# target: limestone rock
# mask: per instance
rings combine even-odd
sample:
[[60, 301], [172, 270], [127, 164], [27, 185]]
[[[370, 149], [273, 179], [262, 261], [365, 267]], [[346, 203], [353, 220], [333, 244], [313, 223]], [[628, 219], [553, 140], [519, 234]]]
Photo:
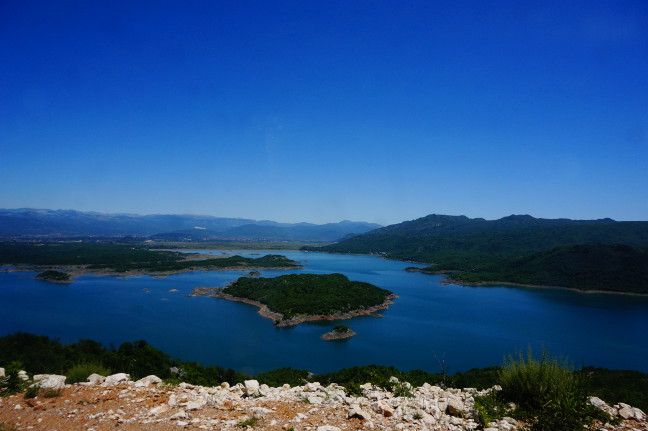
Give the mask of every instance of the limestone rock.
[[463, 412], [465, 409], [465, 407], [462, 401], [456, 397], [455, 396], [451, 396], [448, 400], [447, 407], [447, 412], [452, 415], [455, 416], [460, 416]]
[[259, 382], [256, 380], [246, 380], [245, 382], [244, 380], [245, 389], [245, 393], [249, 396], [254, 396], [259, 394]]
[[375, 412], [384, 416], [385, 417], [392, 417], [394, 414], [394, 410], [392, 406], [384, 400], [380, 400], [372, 404], [372, 408]]
[[118, 373], [113, 375], [107, 376], [105, 380], [102, 384], [102, 386], [109, 386], [130, 381], [130, 375], [125, 373]]
[[363, 420], [370, 421], [371, 417], [370, 413], [367, 412], [362, 410], [359, 405], [356, 404], [351, 406], [351, 407], [348, 411], [347, 417], [350, 418], [357, 418]]
[[37, 386], [44, 389], [56, 389], [54, 390], [62, 389], [65, 385], [66, 376], [49, 374], [39, 374], [33, 376], [34, 384], [30, 386]]
[[107, 378], [98, 374], [92, 374], [85, 380], [91, 385], [95, 385], [103, 383], [106, 379]]
[[138, 387], [148, 387], [154, 385], [158, 385], [162, 383], [162, 379], [154, 375], [149, 375], [135, 382], [135, 386]]

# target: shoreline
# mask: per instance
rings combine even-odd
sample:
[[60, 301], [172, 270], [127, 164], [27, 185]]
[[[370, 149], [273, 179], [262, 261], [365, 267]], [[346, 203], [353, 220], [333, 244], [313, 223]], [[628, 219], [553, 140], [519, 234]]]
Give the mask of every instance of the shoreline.
[[[161, 271], [151, 271], [143, 269], [139, 269], [120, 272], [119, 271], [104, 269], [90, 269], [83, 265], [61, 265], [57, 266], [25, 265], [12, 265], [10, 266], [0, 267], [0, 271], [7, 272], [41, 272], [49, 270], [56, 270], [70, 274], [70, 280], [61, 284], [67, 284], [75, 282], [77, 277], [88, 275], [93, 275], [98, 277], [111, 276], [119, 278], [127, 278], [139, 276], [149, 276], [153, 278], [165, 278], [171, 275], [202, 271], [215, 271], [219, 272], [232, 271], [240, 271], [287, 270], [302, 269], [303, 265], [299, 265], [292, 267], [264, 267], [248, 266], [244, 267], [190, 268], [177, 270]], [[33, 278], [44, 281], [49, 281], [40, 279], [35, 276]]]
[[318, 315], [298, 316], [287, 320], [283, 320], [283, 314], [270, 310], [268, 306], [258, 301], [239, 297], [225, 293], [226, 287], [212, 288], [214, 287], [196, 287], [192, 293], [187, 295], [192, 297], [196, 296], [206, 296], [219, 299], [223, 299], [235, 302], [239, 302], [259, 307], [258, 314], [273, 321], [276, 327], [284, 327], [293, 326], [310, 321], [324, 321], [345, 320], [360, 316], [383, 317], [376, 312], [385, 310], [395, 302], [391, 301], [399, 297], [393, 293], [387, 296], [385, 302], [365, 309], [355, 310], [344, 313], [328, 315]]
[[470, 287], [510, 287], [548, 289], [558, 289], [572, 291], [584, 294], [611, 294], [635, 296], [646, 297], [648, 294], [632, 292], [601, 290], [586, 290], [562, 286], [542, 285], [498, 281], [466, 282], [451, 278], [451, 275], [460, 271], [452, 270], [426, 271], [422, 268], [408, 267], [403, 271], [412, 272], [416, 272], [429, 275], [440, 275], [444, 277], [439, 283], [443, 285], [454, 285]]

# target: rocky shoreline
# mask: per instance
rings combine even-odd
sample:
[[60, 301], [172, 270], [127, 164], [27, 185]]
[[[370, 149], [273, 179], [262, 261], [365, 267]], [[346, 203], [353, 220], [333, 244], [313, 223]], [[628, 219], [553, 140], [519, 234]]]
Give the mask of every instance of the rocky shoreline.
[[[133, 383], [128, 374], [121, 373], [106, 377], [91, 375], [86, 383], [65, 384], [65, 376], [39, 375], [32, 378], [44, 389], [58, 392], [52, 397], [25, 398], [23, 393], [0, 398], [0, 424], [16, 424], [16, 429], [27, 429], [69, 431], [81, 429], [99, 431], [118, 429], [126, 431], [162, 430], [228, 430], [253, 429], [275, 431], [334, 431], [372, 429], [379, 430], [462, 431], [483, 429], [487, 431], [515, 431], [527, 428], [527, 423], [507, 417], [489, 422], [483, 428], [479, 423], [479, 412], [475, 405], [475, 397], [499, 390], [498, 386], [482, 391], [470, 388], [460, 389], [446, 389], [428, 384], [415, 388], [392, 377], [389, 383], [405, 390], [410, 396], [401, 396], [368, 383], [360, 386], [359, 396], [349, 395], [343, 386], [335, 384], [306, 383], [302, 386], [285, 385], [275, 388], [250, 380], [231, 386], [225, 382], [215, 387], [196, 386], [184, 383], [174, 386], [165, 385], [157, 376], [148, 376]], [[589, 402], [617, 419], [615, 424], [595, 424], [595, 429], [606, 431], [648, 430], [645, 413], [622, 402], [612, 406], [593, 396]]]
[[235, 296], [225, 293], [226, 287], [196, 287], [189, 296], [205, 296], [253, 305], [259, 308], [258, 313], [262, 316], [272, 320], [277, 327], [287, 327], [310, 321], [324, 321], [345, 320], [361, 316], [384, 317], [376, 312], [383, 311], [393, 304], [393, 300], [399, 297], [393, 293], [387, 296], [385, 301], [381, 304], [363, 309], [355, 310], [345, 313], [326, 315], [316, 315], [298, 316], [285, 320], [283, 314], [270, 310], [269, 307], [261, 302], [245, 298]]

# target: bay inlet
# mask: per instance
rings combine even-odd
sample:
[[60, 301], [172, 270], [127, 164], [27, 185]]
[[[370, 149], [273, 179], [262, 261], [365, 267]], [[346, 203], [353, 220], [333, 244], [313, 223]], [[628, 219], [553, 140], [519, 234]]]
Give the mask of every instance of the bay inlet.
[[[642, 341], [648, 331], [648, 297], [616, 294], [582, 293], [561, 289], [513, 287], [469, 287], [440, 284], [442, 276], [403, 271], [412, 263], [386, 260], [375, 256], [357, 256], [282, 251], [277, 253], [302, 263], [305, 267], [288, 271], [263, 270], [260, 276], [271, 277], [292, 273], [342, 273], [351, 280], [364, 281], [392, 291], [399, 296], [381, 318], [359, 317], [344, 321], [357, 335], [344, 341], [328, 342], [320, 338], [340, 321], [309, 322], [290, 327], [275, 327], [271, 321], [257, 314], [257, 307], [215, 298], [186, 296], [199, 286], [221, 287], [247, 273], [243, 271], [203, 271], [173, 275], [163, 278], [141, 276], [125, 278], [87, 275], [68, 285], [57, 285], [33, 279], [33, 272], [0, 272], [0, 336], [20, 331], [49, 336], [67, 344], [82, 338], [94, 339], [108, 346], [143, 339], [172, 356], [209, 365], [218, 365], [253, 374], [283, 367], [306, 369], [318, 373], [332, 371], [351, 366], [372, 364], [391, 365], [403, 370], [420, 369], [440, 373], [442, 361], [450, 373], [501, 364], [504, 356], [531, 347], [536, 351], [546, 348], [556, 355], [567, 355], [575, 364], [648, 372], [648, 345]], [[238, 251], [241, 256], [254, 257], [268, 252]], [[200, 252], [219, 254], [217, 250]]]

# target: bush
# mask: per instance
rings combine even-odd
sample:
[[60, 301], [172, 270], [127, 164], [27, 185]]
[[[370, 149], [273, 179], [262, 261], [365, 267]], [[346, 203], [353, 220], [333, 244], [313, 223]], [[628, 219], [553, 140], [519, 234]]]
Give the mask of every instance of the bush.
[[491, 392], [485, 395], [474, 395], [474, 409], [478, 412], [477, 421], [482, 428], [487, 428], [490, 422], [502, 418], [507, 415], [509, 410], [504, 402], [500, 398], [496, 392], [491, 391]]
[[69, 369], [65, 374], [67, 377], [66, 383], [72, 383], [85, 382], [91, 374], [98, 374], [103, 376], [107, 376], [111, 374], [111, 371], [103, 366], [102, 364], [93, 362], [84, 362], [76, 365]]
[[594, 418], [601, 418], [601, 414], [587, 402], [587, 381], [584, 374], [573, 372], [573, 366], [565, 359], [553, 358], [547, 351], [543, 352], [540, 360], [534, 359], [530, 348], [525, 358], [521, 352], [516, 360], [511, 355], [506, 361], [499, 375], [502, 388], [500, 395], [504, 401], [513, 402], [517, 405], [515, 415], [530, 422], [533, 430], [538, 431], [550, 430], [555, 431], [582, 431], [584, 425], [590, 424]]
[[6, 375], [4, 378], [0, 378], [0, 396], [6, 396], [14, 394], [20, 392], [26, 388], [27, 384], [17, 373], [24, 368], [21, 362], [12, 362], [8, 367], [6, 371]]

